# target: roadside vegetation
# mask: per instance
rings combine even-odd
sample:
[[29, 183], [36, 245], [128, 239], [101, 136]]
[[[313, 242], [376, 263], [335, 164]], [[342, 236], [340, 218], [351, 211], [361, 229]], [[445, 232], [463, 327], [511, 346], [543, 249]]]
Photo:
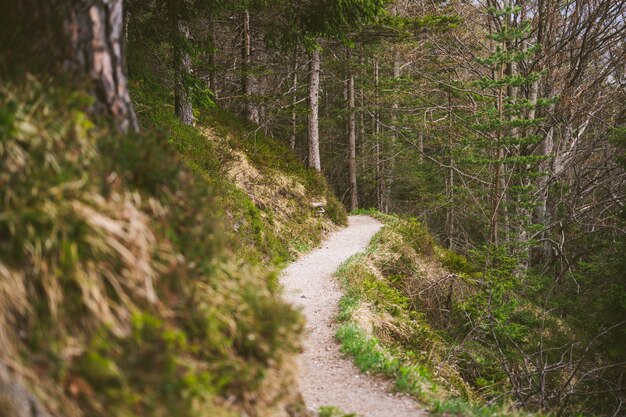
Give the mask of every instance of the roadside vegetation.
[[[89, 97], [31, 79], [24, 85], [4, 85], [0, 91], [0, 256], [0, 357], [48, 410], [56, 410], [69, 417], [85, 415], [130, 416], [135, 414], [181, 416], [270, 415], [304, 408], [293, 384], [291, 355], [298, 351], [302, 318], [280, 299], [276, 279], [279, 267], [305, 249], [315, 247], [327, 232], [346, 221], [346, 214], [318, 173], [307, 170], [277, 141], [259, 134], [250, 142], [236, 117], [216, 110], [206, 112], [196, 127], [184, 126], [159, 96], [160, 91], [138, 79], [133, 90], [144, 133], [118, 134], [88, 116]], [[228, 175], [242, 164], [257, 176], [240, 185]], [[320, 216], [309, 205], [316, 200], [326, 201], [327, 212]], [[0, 408], [7, 406], [0, 397]]]
[[[567, 396], [567, 392], [559, 392], [563, 383], [575, 378], [577, 384], [585, 384], [584, 378], [602, 363], [602, 353], [596, 353], [593, 361], [586, 359], [586, 352], [597, 340], [591, 335], [586, 335], [572, 323], [544, 309], [531, 293], [519, 293], [512, 284], [514, 264], [507, 263], [504, 254], [489, 268], [484, 267], [485, 253], [478, 251], [470, 257], [462, 256], [438, 246], [419, 222], [414, 219], [362, 210], [358, 213], [370, 214], [384, 222], [385, 226], [374, 238], [367, 252], [352, 258], [336, 273], [345, 290], [337, 318], [340, 324], [336, 336], [343, 352], [352, 357], [357, 367], [365, 372], [385, 375], [394, 380], [396, 390], [414, 395], [435, 414], [481, 416], [528, 415], [518, 409], [522, 388], [514, 384], [534, 384], [537, 380], [537, 356], [541, 356], [548, 369], [543, 377], [546, 391]], [[590, 404], [599, 409], [607, 402], [599, 395], [582, 400], [574, 398], [554, 408], [534, 401], [532, 396], [524, 405], [528, 413], [532, 411], [565, 415], [593, 414]], [[573, 339], [585, 341], [570, 347], [571, 360], [564, 364], [563, 347]]]

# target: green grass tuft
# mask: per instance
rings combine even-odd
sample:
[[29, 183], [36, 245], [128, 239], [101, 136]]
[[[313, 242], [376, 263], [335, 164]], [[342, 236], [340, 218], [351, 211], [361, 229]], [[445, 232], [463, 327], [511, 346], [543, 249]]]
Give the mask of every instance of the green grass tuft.
[[321, 406], [318, 411], [318, 417], [359, 417], [354, 413], [344, 413], [340, 408], [333, 406]]

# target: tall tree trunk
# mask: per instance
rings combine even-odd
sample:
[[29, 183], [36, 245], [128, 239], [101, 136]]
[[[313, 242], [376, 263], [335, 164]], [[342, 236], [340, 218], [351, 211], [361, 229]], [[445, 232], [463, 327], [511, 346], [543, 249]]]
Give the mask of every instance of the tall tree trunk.
[[7, 76], [21, 77], [26, 73], [57, 77], [61, 79], [84, 79], [90, 81], [91, 93], [94, 99], [92, 107], [93, 114], [110, 116], [119, 131], [139, 130], [128, 90], [125, 64], [123, 0], [87, 0], [70, 2], [59, 0], [22, 0], [0, 2], [0, 44], [2, 48], [0, 64], [7, 72]]
[[[128, 90], [125, 66], [123, 24], [123, 0], [111, 0], [107, 2], [92, 0], [82, 2], [82, 7], [75, 2], [69, 21], [73, 29], [70, 39], [72, 58], [66, 66], [77, 73], [85, 72], [89, 73], [95, 86], [94, 93], [96, 100], [94, 107], [95, 113], [107, 113], [112, 115], [116, 121], [116, 125], [121, 131], [138, 130], [138, 126]], [[74, 30], [79, 27], [78, 33]]]
[[[537, 187], [538, 195], [535, 209], [533, 215], [533, 223], [546, 226], [549, 222], [548, 198], [549, 196], [549, 177], [553, 174], [552, 160], [540, 161], [539, 168], [539, 172], [545, 174], [537, 177]], [[554, 147], [554, 127], [550, 127], [539, 147], [539, 155], [546, 156], [550, 155], [553, 151]], [[545, 261], [550, 255], [550, 245], [547, 239], [547, 232], [543, 230], [538, 237], [542, 242], [538, 256]]]
[[[510, 100], [515, 101], [517, 97], [518, 93], [518, 89], [515, 85], [509, 84], [507, 87], [507, 98]], [[518, 68], [517, 62], [507, 62], [506, 72], [507, 76], [512, 77], [517, 75], [517, 66]], [[511, 135], [514, 137], [519, 137], [519, 129], [514, 127], [511, 131]], [[508, 48], [509, 50], [512, 48]], [[509, 117], [512, 118], [512, 116]]]
[[242, 22], [243, 26], [242, 33], [242, 77], [241, 84], [244, 103], [244, 116], [249, 120], [255, 123], [259, 123], [259, 113], [257, 108], [251, 99], [252, 94], [254, 94], [255, 84], [255, 80], [251, 73], [251, 44], [250, 21], [250, 15], [247, 10], [242, 13]]
[[452, 110], [452, 96], [450, 91], [448, 91], [448, 143], [448, 165], [446, 179], [446, 198], [447, 196], [446, 222], [445, 226], [446, 232], [446, 241], [448, 249], [454, 249], [455, 236], [455, 222], [454, 187], [454, 169], [453, 146], [453, 134], [454, 136], [452, 119], [453, 115]]
[[[536, 202], [536, 206], [533, 212], [533, 223], [544, 225], [548, 224], [548, 173], [552, 171], [552, 161], [546, 160], [539, 163], [539, 172], [546, 174], [538, 177], [536, 185], [538, 193], [538, 198]], [[539, 0], [538, 5], [538, 9], [537, 44], [542, 45], [551, 37], [551, 22], [554, 18], [553, 10], [555, 3], [543, 0]], [[531, 258], [531, 262], [534, 263], [547, 260], [550, 255], [550, 245], [547, 239], [547, 232], [543, 230], [538, 237], [542, 242], [538, 252]], [[550, 126], [546, 135], [542, 141], [539, 148], [539, 154], [545, 156], [550, 155], [554, 149], [554, 127]], [[529, 100], [534, 104], [529, 110], [528, 115], [528, 119], [535, 119], [537, 110], [536, 104], [539, 96], [540, 82], [536, 81], [531, 84], [529, 95]], [[553, 91], [549, 83], [545, 83], [546, 89], [544, 93]], [[551, 104], [547, 109], [547, 113], [553, 113], [555, 105]], [[544, 66], [541, 57], [538, 61], [539, 70]], [[549, 73], [545, 79], [549, 80], [552, 78]], [[545, 94], [546, 98], [551, 94]]]
[[350, 207], [352, 211], [358, 209], [357, 171], [356, 154], [356, 125], [355, 102], [355, 93], [354, 76], [351, 64], [351, 51], [349, 47], [347, 49], [347, 75], [346, 86], [348, 109], [348, 147], [350, 195]]
[[382, 212], [385, 212], [384, 189], [383, 179], [384, 173], [384, 168], [381, 156], [381, 143], [380, 132], [381, 134], [380, 123], [379, 94], [379, 62], [375, 57], [374, 62], [374, 102], [373, 131], [375, 139], [375, 155], [376, 159], [375, 163], [376, 173], [376, 199], [377, 209]]
[[[361, 80], [359, 91], [359, 99], [361, 103], [359, 113], [359, 149], [359, 155], [361, 162], [361, 166], [364, 173], [367, 169], [366, 146], [365, 148], [366, 140], [366, 118], [365, 99], [366, 101], [364, 80]], [[365, 54], [361, 54], [359, 61], [361, 66], [364, 66], [365, 60], [363, 56]]]
[[191, 58], [188, 51], [189, 29], [187, 23], [180, 18], [178, 12], [174, 15], [176, 20], [173, 24], [175, 28], [174, 41], [174, 51], [175, 85], [175, 113], [184, 124], [193, 126], [194, 122], [193, 108], [187, 84], [187, 80], [191, 74]]
[[296, 147], [297, 131], [297, 101], [298, 97], [297, 93], [298, 85], [298, 49], [297, 45], [294, 49], [294, 53], [292, 67], [292, 88], [293, 92], [292, 97], [291, 122], [290, 143], [290, 148], [294, 151]]
[[[390, 150], [388, 173], [385, 179], [385, 188], [384, 192], [386, 197], [385, 213], [389, 212], [392, 199], [392, 183], [394, 176], [396, 163], [394, 154], [396, 146], [399, 140], [399, 130], [397, 114], [399, 109], [399, 103], [395, 100], [392, 106], [391, 120], [393, 132], [391, 136], [391, 142], [389, 146]], [[399, 54], [397, 49], [394, 54], [393, 73], [394, 82], [398, 83], [401, 71]], [[396, 92], [398, 88], [396, 84]]]
[[212, 19], [209, 24], [210, 26], [209, 30], [210, 32], [211, 49], [209, 53], [208, 59], [209, 69], [209, 87], [213, 94], [214, 99], [216, 100], [219, 98], [217, 77], [217, 63], [216, 32], [216, 22]]
[[[256, 106], [258, 115], [257, 117], [258, 121], [256, 123], [260, 124], [263, 128], [264, 133], [266, 136], [269, 135], [269, 127], [267, 123], [264, 122], [267, 120], [267, 106], [265, 100], [260, 100]], [[255, 93], [258, 99], [263, 97], [266, 93], [268, 88], [267, 79], [266, 77], [261, 77], [260, 81], [257, 82], [257, 88], [255, 88]]]
[[424, 126], [422, 126], [418, 132], [418, 145], [419, 157], [419, 161], [422, 162], [424, 161]]
[[[531, 211], [527, 205], [530, 200], [529, 196], [526, 191], [519, 194], [516, 202], [514, 197], [509, 197], [514, 208], [512, 212], [513, 220], [511, 225], [514, 229], [515, 234], [514, 238], [517, 243], [514, 247], [513, 251], [517, 256], [517, 265], [515, 273], [518, 277], [524, 276], [527, 272], [529, 264], [530, 254], [529, 232], [532, 219]], [[524, 190], [528, 190], [531, 183], [530, 173], [532, 168], [531, 164], [525, 164], [519, 167], [520, 173], [520, 184]], [[536, 80], [530, 86], [531, 93], [529, 99], [534, 106], [526, 112], [522, 111], [518, 117], [523, 117], [532, 113], [532, 119], [534, 119], [535, 107], [537, 98], [536, 93], [536, 86], [534, 100], [532, 97], [533, 86], [537, 84]], [[518, 95], [521, 95], [520, 88], [510, 84], [507, 89], [508, 100], [514, 103], [517, 102]], [[518, 75], [518, 63], [514, 61], [507, 64], [507, 76], [512, 77]], [[528, 129], [513, 128], [511, 131], [511, 136], [517, 139], [521, 136], [529, 135]], [[517, 148], [513, 148], [517, 156], [521, 156], [525, 153], [524, 146], [522, 144]], [[524, 49], [523, 45], [508, 44], [507, 49], [512, 50], [518, 48]], [[510, 122], [516, 117], [512, 114], [508, 118]]]
[[[498, 128], [496, 133], [494, 154], [494, 176], [492, 184], [490, 231], [489, 243], [493, 245], [498, 245], [499, 241], [499, 219], [500, 205], [502, 201], [502, 165], [501, 161], [504, 155], [502, 147], [502, 128]], [[498, 90], [497, 95], [497, 108], [500, 127], [504, 119], [504, 87], [500, 86]], [[501, 63], [495, 79], [500, 80], [503, 78], [504, 67]]]
[[[553, 171], [552, 162], [551, 158], [539, 162], [539, 172], [544, 174], [537, 177], [536, 181], [537, 197], [532, 215], [532, 223], [545, 226], [548, 222], [548, 183], [550, 175]], [[537, 149], [537, 155], [548, 157], [554, 150], [554, 127], [551, 126]], [[542, 242], [538, 252], [533, 254], [532, 264], [546, 259], [550, 256], [550, 246], [547, 239], [547, 233], [543, 230], [538, 237]], [[539, 82], [535, 81], [531, 86], [528, 100], [535, 104], [528, 112], [528, 119], [533, 120], [536, 116], [536, 105], [539, 93]], [[550, 113], [554, 111], [554, 104], [551, 104], [546, 111]]]
[[320, 50], [316, 49], [310, 53], [309, 74], [309, 106], [308, 129], [308, 166], [320, 171], [321, 169], [319, 139], [319, 101], [320, 79]]

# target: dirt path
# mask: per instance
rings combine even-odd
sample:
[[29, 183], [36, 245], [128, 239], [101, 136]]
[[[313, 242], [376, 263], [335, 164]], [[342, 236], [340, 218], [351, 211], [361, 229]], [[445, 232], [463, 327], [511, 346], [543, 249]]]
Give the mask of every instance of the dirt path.
[[389, 382], [360, 373], [350, 360], [344, 357], [339, 351], [339, 347], [334, 338], [336, 327], [334, 320], [337, 313], [338, 303], [342, 294], [338, 285], [331, 276], [343, 262], [351, 256], [365, 249], [373, 236], [382, 226], [378, 221], [366, 216], [350, 216], [348, 227], [334, 234], [318, 249], [289, 266], [280, 277], [285, 289], [285, 299], [302, 309], [307, 321], [304, 350], [299, 359], [300, 370], [299, 381], [304, 398], [309, 408], [316, 410], [321, 406], [336, 406], [348, 413], [354, 413], [366, 417], [413, 417], [426, 415], [415, 401], [405, 395], [391, 394]]

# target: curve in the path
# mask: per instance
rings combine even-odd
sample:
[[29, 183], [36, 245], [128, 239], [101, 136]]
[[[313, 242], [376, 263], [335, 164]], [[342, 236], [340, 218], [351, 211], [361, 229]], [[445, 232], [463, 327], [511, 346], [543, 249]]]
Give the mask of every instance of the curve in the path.
[[340, 353], [338, 345], [334, 338], [336, 327], [335, 319], [339, 302], [342, 292], [332, 276], [341, 264], [351, 256], [364, 250], [374, 235], [382, 226], [379, 222], [368, 216], [350, 216], [348, 227], [335, 233], [318, 249], [289, 266], [282, 274], [281, 281], [285, 289], [285, 299], [303, 311], [307, 321], [303, 352], [299, 358], [300, 373], [299, 380], [302, 393], [308, 406], [316, 411], [321, 406], [335, 406], [347, 413], [355, 413], [364, 417], [413, 417], [426, 415], [413, 399], [405, 395], [395, 394], [390, 391], [391, 386], [389, 382], [363, 374], [346, 358]]

